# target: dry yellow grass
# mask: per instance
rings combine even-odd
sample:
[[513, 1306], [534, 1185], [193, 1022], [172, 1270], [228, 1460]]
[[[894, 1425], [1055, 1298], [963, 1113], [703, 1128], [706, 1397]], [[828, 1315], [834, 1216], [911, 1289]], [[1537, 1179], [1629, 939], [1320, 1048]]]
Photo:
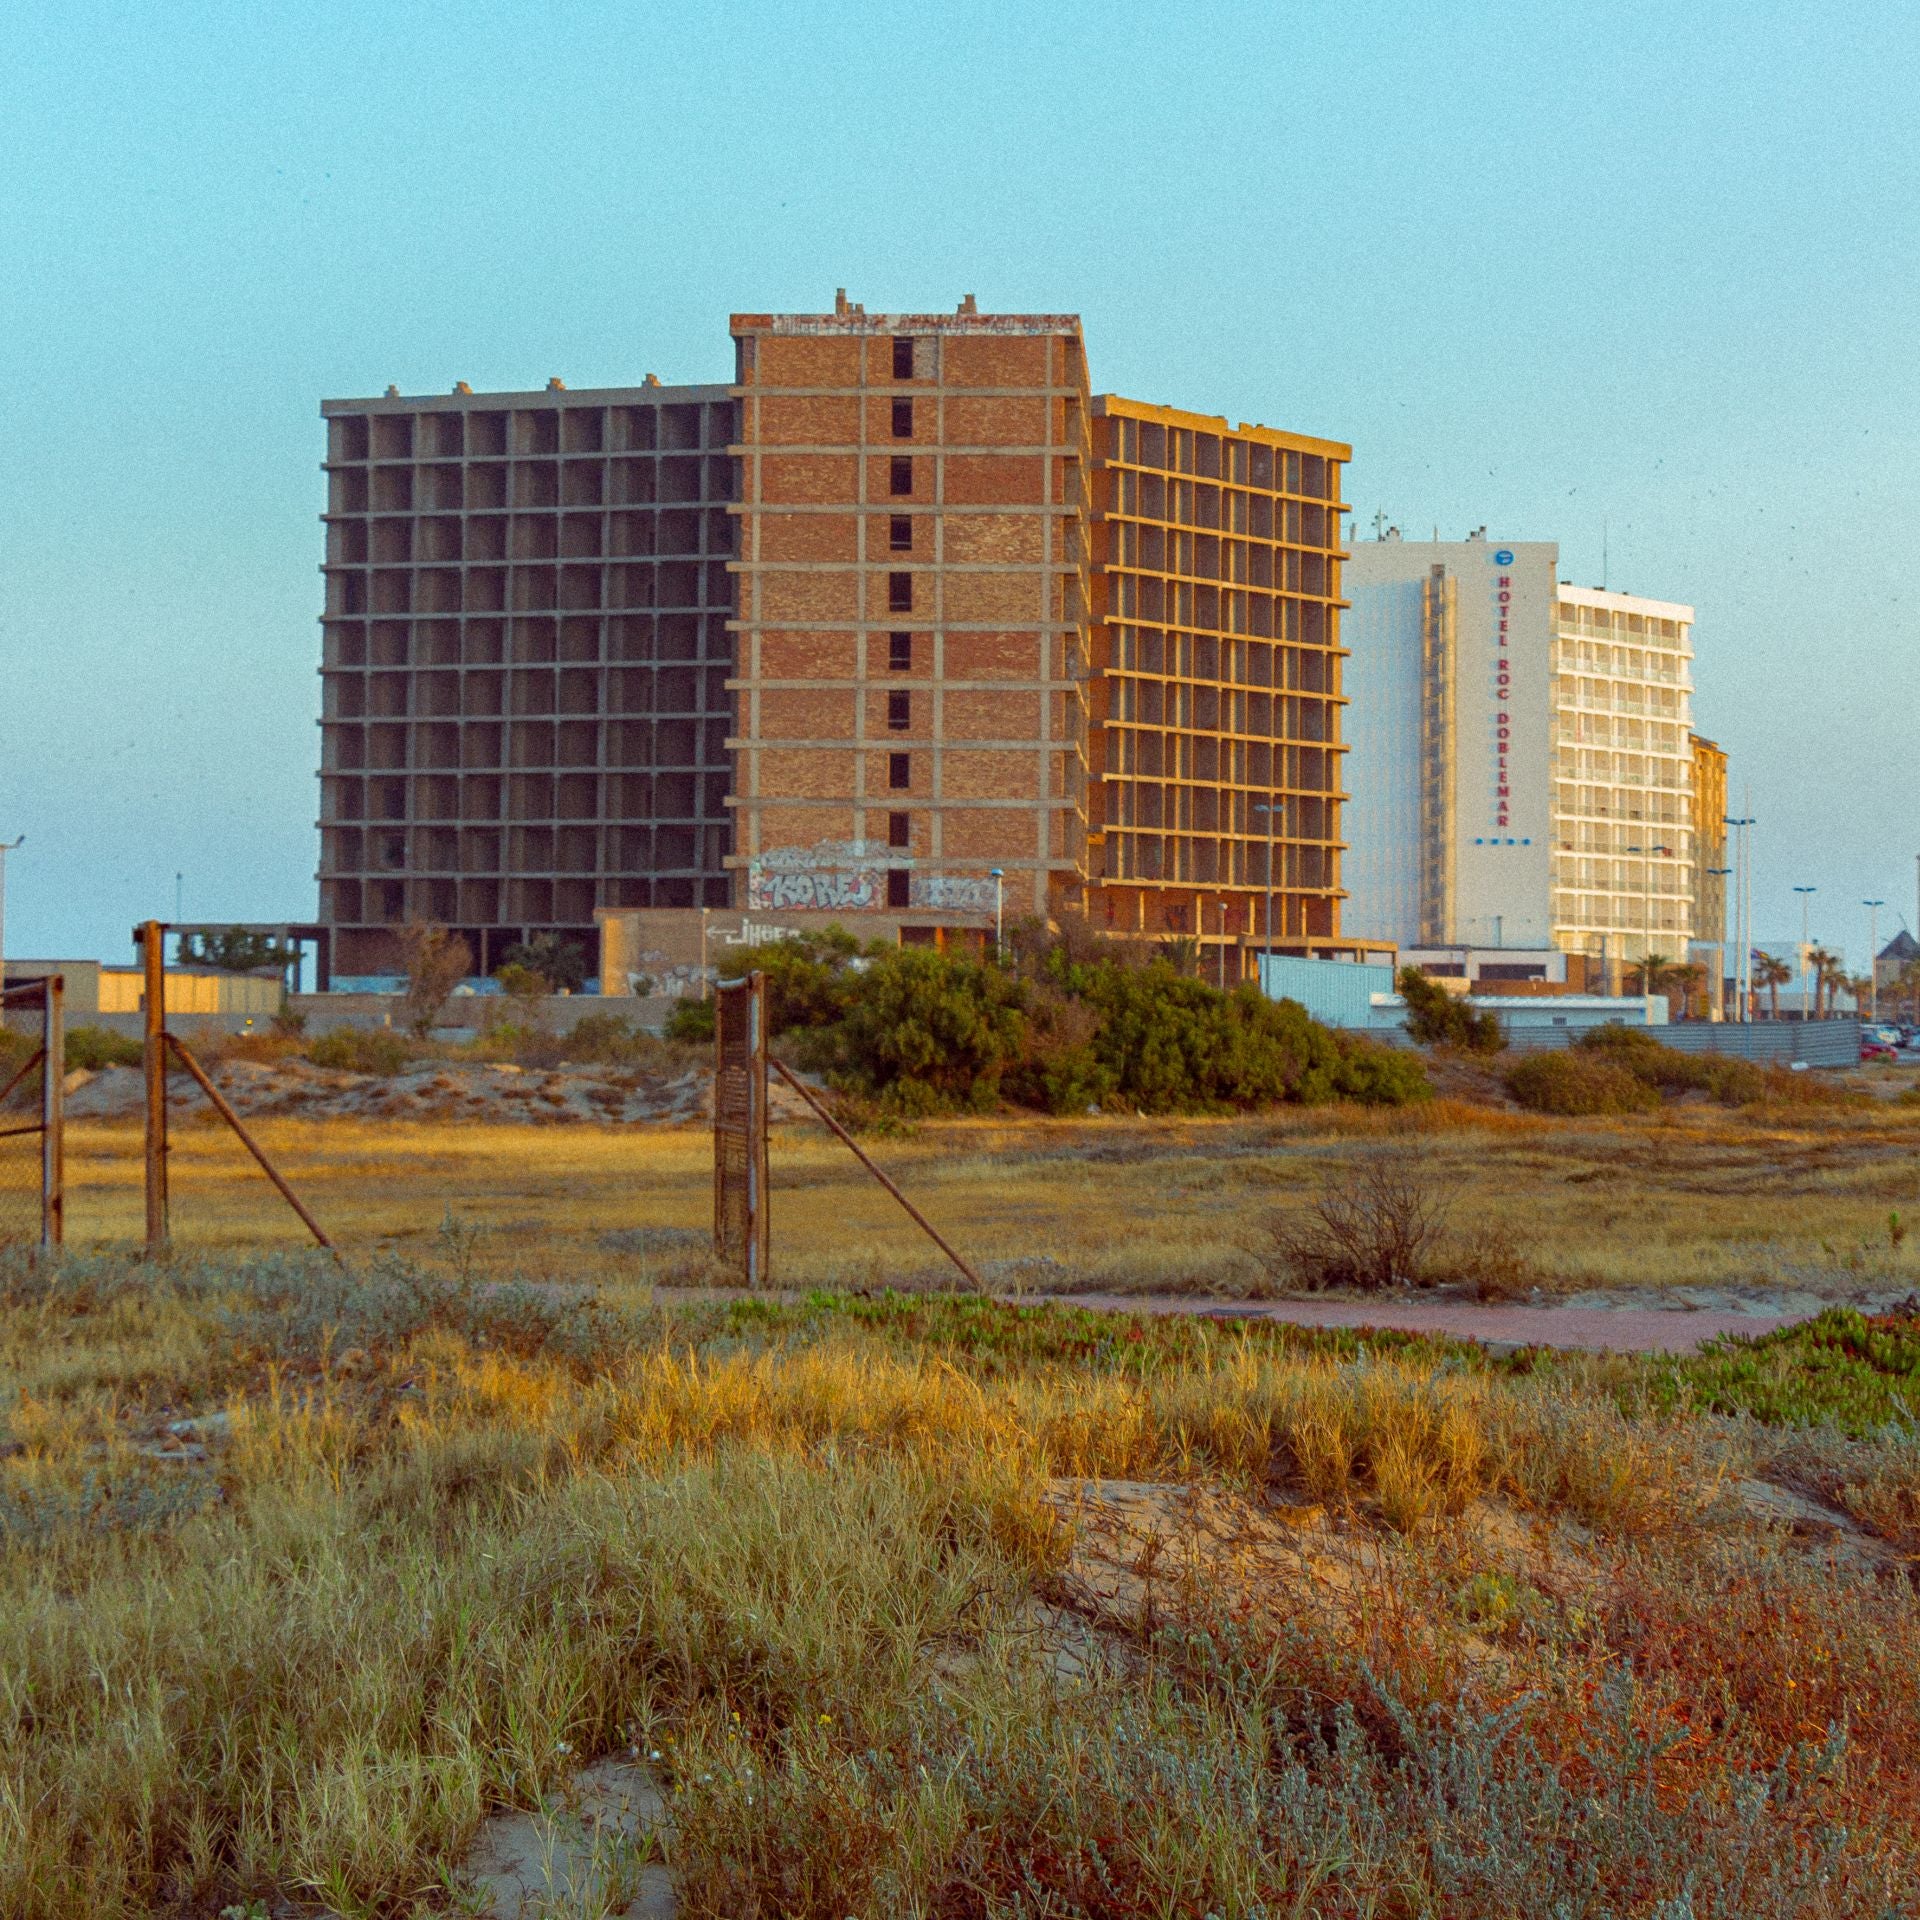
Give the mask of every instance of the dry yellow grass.
[[[668, 1860], [688, 1920], [917, 1920], [1026, 1911], [1146, 1920], [1177, 1913], [1685, 1912], [1731, 1920], [1877, 1920], [1915, 1869], [1912, 1668], [1920, 1632], [1911, 1589], [1825, 1569], [1713, 1496], [1748, 1437], [1695, 1422], [1629, 1418], [1580, 1371], [1507, 1377], [1432, 1364], [1284, 1356], [1224, 1335], [1194, 1362], [1134, 1375], [1075, 1363], [989, 1371], [835, 1321], [645, 1308], [575, 1327], [555, 1297], [294, 1262], [0, 1266], [0, 1911], [23, 1920], [317, 1909], [381, 1919], [463, 1912], [463, 1861], [490, 1809], [533, 1806], [592, 1758], [644, 1756], [670, 1792]], [[1239, 1505], [1282, 1516], [1304, 1494], [1366, 1542], [1366, 1579], [1331, 1610], [1268, 1577], [1254, 1606], [1219, 1568], [1161, 1585], [1152, 1605], [1081, 1620], [1067, 1668], [1046, 1597], [1072, 1603], [1061, 1482], [1227, 1483]], [[158, 1457], [184, 1404], [200, 1415], [192, 1457]]]
[[[1920, 1281], [1920, 1237], [1894, 1227], [1920, 1218], [1920, 1114], [1897, 1108], [1752, 1116], [1697, 1108], [1646, 1120], [1553, 1121], [1440, 1102], [1423, 1111], [1296, 1110], [1255, 1121], [953, 1121], [872, 1148], [965, 1253], [1013, 1288], [1247, 1292], [1261, 1283], [1249, 1251], [1264, 1213], [1305, 1204], [1331, 1167], [1384, 1143], [1418, 1139], [1458, 1204], [1457, 1223], [1507, 1222], [1542, 1269], [1571, 1285], [1702, 1286], [1779, 1283], [1834, 1289]], [[260, 1136], [330, 1231], [349, 1249], [402, 1248], [431, 1261], [456, 1257], [477, 1272], [562, 1277], [647, 1277], [663, 1264], [609, 1249], [602, 1236], [647, 1226], [702, 1230], [710, 1221], [710, 1139], [704, 1129], [472, 1126], [391, 1122], [261, 1121]], [[784, 1285], [946, 1283], [945, 1263], [840, 1146], [815, 1128], [775, 1129], [772, 1210], [776, 1278]], [[225, 1131], [197, 1123], [174, 1130], [174, 1228], [183, 1248], [235, 1249], [300, 1245], [300, 1229]], [[138, 1131], [87, 1125], [72, 1130], [70, 1237], [81, 1248], [133, 1244], [142, 1230]]]

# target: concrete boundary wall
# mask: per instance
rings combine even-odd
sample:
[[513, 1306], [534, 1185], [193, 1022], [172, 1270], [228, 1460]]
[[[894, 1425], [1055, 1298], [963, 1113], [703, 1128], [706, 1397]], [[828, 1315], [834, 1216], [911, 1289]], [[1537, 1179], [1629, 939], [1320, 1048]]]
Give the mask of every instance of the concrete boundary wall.
[[1688, 1022], [1671, 1025], [1660, 1033], [1662, 1043], [1690, 1053], [1715, 1053], [1762, 1062], [1786, 1063], [1803, 1062], [1809, 1066], [1836, 1067], [1858, 1065], [1862, 1023], [1857, 1018], [1845, 1017], [1814, 1021], [1735, 1023]]
[[[1643, 1029], [1663, 1045], [1691, 1054], [1716, 1054], [1758, 1062], [1835, 1068], [1856, 1065], [1859, 1058], [1860, 1024], [1856, 1019], [1844, 1018], [1811, 1022], [1715, 1023], [1701, 1021], [1670, 1024]], [[1510, 1051], [1527, 1052], [1569, 1045], [1580, 1033], [1557, 1028], [1510, 1032], [1506, 1040]]]

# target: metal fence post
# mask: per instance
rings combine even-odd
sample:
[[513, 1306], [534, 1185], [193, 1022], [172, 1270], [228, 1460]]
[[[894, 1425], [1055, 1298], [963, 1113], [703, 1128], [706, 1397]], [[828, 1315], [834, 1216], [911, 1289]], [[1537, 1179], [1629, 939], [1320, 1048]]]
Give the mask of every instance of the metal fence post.
[[748, 1288], [756, 1288], [765, 1282], [768, 1250], [767, 1040], [764, 975], [756, 970], [742, 980], [716, 983], [713, 999], [715, 1016], [714, 1127], [714, 1251], [716, 1262], [735, 1268]]
[[167, 1064], [165, 1020], [164, 925], [148, 920], [136, 930], [136, 942], [141, 947], [144, 975], [144, 1068], [146, 1099], [145, 1157], [145, 1211], [146, 1245], [149, 1257], [164, 1252], [169, 1235], [168, 1214]]
[[56, 974], [47, 981], [43, 1020], [41, 1176], [42, 1220], [41, 1247], [45, 1254], [60, 1249], [64, 1235], [64, 977]]

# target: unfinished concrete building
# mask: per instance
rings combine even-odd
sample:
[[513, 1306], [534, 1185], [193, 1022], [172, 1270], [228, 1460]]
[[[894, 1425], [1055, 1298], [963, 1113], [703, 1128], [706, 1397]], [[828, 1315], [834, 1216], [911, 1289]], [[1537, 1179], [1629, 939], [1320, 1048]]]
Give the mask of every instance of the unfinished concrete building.
[[398, 958], [397, 926], [418, 918], [461, 930], [480, 970], [492, 970], [512, 943], [546, 931], [593, 945], [596, 908], [725, 905], [730, 895], [730, 640], [734, 405], [725, 385], [568, 392], [557, 380], [541, 391], [328, 401], [319, 918], [330, 931], [335, 976], [391, 972]]
[[1000, 900], [1011, 916], [1081, 904], [1087, 872], [1088, 392], [1079, 318], [1071, 315], [980, 315], [970, 297], [955, 313], [870, 315], [841, 295], [832, 314], [733, 316], [740, 426], [735, 865], [747, 907], [903, 911], [907, 939], [988, 925]]
[[1144, 936], [1185, 935], [1228, 950], [1227, 969], [1238, 978], [1242, 954], [1259, 945], [1313, 953], [1339, 937], [1341, 757], [1341, 477], [1349, 446], [1104, 395], [1092, 402], [1096, 557], [1093, 653], [1101, 684], [1093, 735], [1098, 925]]
[[842, 294], [829, 314], [733, 315], [734, 385], [642, 388], [329, 401], [320, 904], [337, 977], [391, 972], [409, 919], [458, 928], [484, 971], [533, 933], [595, 941], [597, 918], [664, 909], [871, 916], [904, 940], [980, 939], [996, 918], [1080, 911], [1117, 934], [1197, 937], [1237, 978], [1256, 946], [1322, 952], [1341, 937], [1341, 444], [1091, 393], [1075, 314], [869, 313]]

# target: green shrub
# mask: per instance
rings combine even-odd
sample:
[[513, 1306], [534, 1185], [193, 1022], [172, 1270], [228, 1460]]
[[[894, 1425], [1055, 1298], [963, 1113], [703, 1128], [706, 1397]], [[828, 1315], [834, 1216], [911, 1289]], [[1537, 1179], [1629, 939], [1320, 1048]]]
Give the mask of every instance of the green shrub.
[[715, 1033], [715, 1012], [712, 1000], [681, 998], [669, 1013], [664, 1030], [665, 1036], [669, 1041], [712, 1045]]
[[1508, 1090], [1521, 1105], [1538, 1112], [1574, 1116], [1625, 1114], [1659, 1107], [1660, 1091], [1628, 1068], [1592, 1050], [1571, 1048], [1527, 1055], [1510, 1068], [1505, 1077]]
[[[765, 978], [769, 1035], [778, 1036], [794, 1029], [831, 1027], [845, 1017], [859, 973], [855, 964], [868, 956], [857, 939], [838, 925], [725, 956], [715, 969], [721, 978], [739, 978], [757, 969]], [[877, 946], [871, 952], [875, 958], [895, 950]]]
[[657, 1044], [650, 1035], [637, 1029], [631, 1021], [617, 1014], [598, 1012], [585, 1015], [577, 1020], [560, 1043], [566, 1060], [583, 1063], [617, 1066], [635, 1065], [648, 1058]]
[[64, 1056], [66, 1068], [93, 1071], [116, 1065], [137, 1066], [143, 1061], [143, 1043], [139, 1040], [101, 1027], [83, 1024], [69, 1028], [65, 1033]]
[[1023, 985], [1004, 970], [964, 956], [918, 947], [884, 951], [853, 979], [848, 1010], [840, 1025], [839, 1044], [846, 1075], [863, 1090], [883, 1097], [887, 1105], [911, 1117], [959, 1108], [987, 1111], [1000, 1102], [1002, 1079], [1025, 1052], [1028, 1036]]
[[1724, 1104], [1739, 1105], [1761, 1099], [1767, 1083], [1762, 1069], [1751, 1062], [1714, 1054], [1694, 1055], [1663, 1044], [1651, 1029], [1611, 1023], [1582, 1035], [1575, 1044], [1581, 1052], [1596, 1055], [1628, 1071], [1662, 1093], [1701, 1091]]
[[[1224, 994], [1156, 956], [1144, 965], [1085, 941], [1021, 946], [1021, 974], [968, 955], [925, 948], [861, 948], [838, 929], [724, 961], [724, 974], [758, 968], [766, 975], [771, 1033], [793, 1036], [792, 1057], [896, 1118], [990, 1108], [1004, 1101], [1062, 1114], [1108, 1105], [1156, 1113], [1241, 1110], [1285, 1102], [1359, 1101], [1391, 1105], [1428, 1096], [1431, 1090], [1417, 1058], [1323, 1028], [1295, 1002], [1270, 1002], [1250, 986]], [[669, 1038], [709, 1039], [712, 1011], [685, 1002], [669, 1021]]]
[[1473, 1007], [1461, 996], [1452, 993], [1415, 967], [1401, 968], [1395, 983], [1406, 1006], [1408, 1035], [1418, 1044], [1454, 1046], [1470, 1052], [1487, 1054], [1500, 1051], [1504, 1044], [1504, 1034], [1496, 1014]]
[[1289, 1101], [1317, 1103], [1343, 1098], [1388, 1104], [1423, 1097], [1431, 1091], [1418, 1061], [1332, 1031], [1312, 1020], [1295, 1001], [1270, 1001], [1249, 985], [1225, 993], [1182, 975], [1161, 959], [1139, 968], [1108, 962], [1078, 963], [1058, 960], [1048, 968], [1057, 985], [1095, 1013], [1097, 1023], [1085, 1047], [1086, 1069], [1114, 1102], [1148, 1112], [1247, 1108]]
[[313, 1040], [307, 1048], [308, 1059], [317, 1067], [390, 1077], [404, 1069], [414, 1057], [414, 1050], [405, 1037], [386, 1028], [339, 1027]]

